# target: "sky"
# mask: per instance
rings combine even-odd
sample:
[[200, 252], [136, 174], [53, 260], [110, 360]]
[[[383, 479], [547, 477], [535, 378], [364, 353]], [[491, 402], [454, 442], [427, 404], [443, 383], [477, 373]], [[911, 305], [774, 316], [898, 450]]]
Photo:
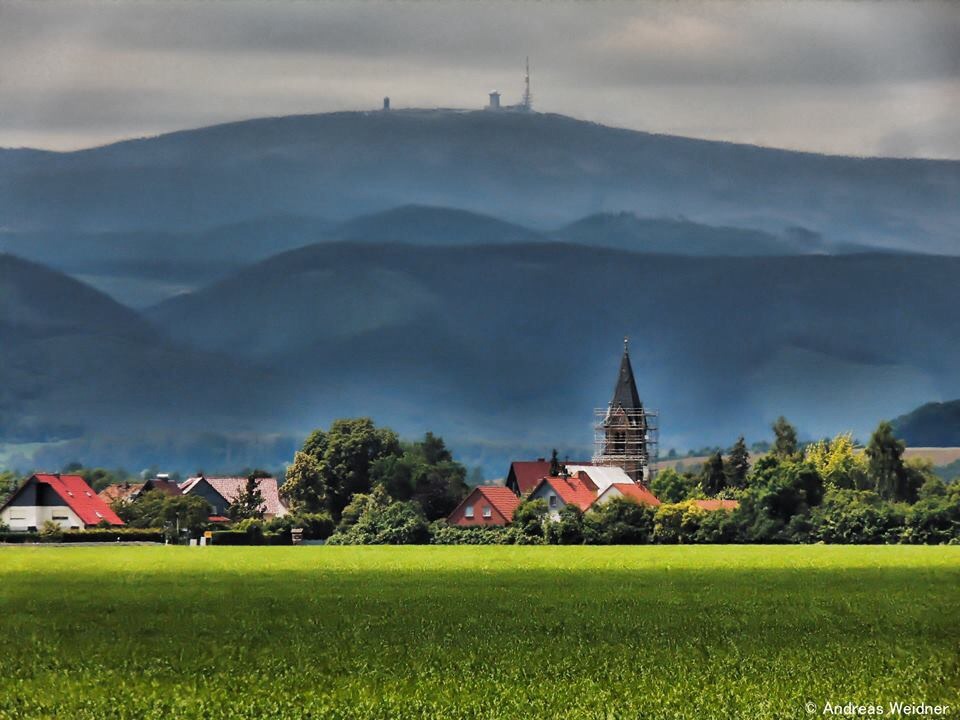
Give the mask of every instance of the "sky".
[[133, 137], [253, 117], [376, 108], [387, 94], [395, 107], [483, 107], [490, 89], [501, 90], [507, 103], [520, 100], [525, 56], [530, 55], [534, 108], [626, 128], [827, 153], [960, 159], [960, 3], [952, 2], [595, 2], [280, 2], [76, 2], [0, 0], [0, 146], [70, 150]]

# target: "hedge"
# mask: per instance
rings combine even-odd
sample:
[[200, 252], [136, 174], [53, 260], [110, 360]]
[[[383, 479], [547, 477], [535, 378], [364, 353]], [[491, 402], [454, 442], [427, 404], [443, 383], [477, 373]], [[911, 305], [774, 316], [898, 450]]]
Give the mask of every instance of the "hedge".
[[211, 541], [212, 545], [236, 546], [251, 545], [288, 545], [292, 543], [289, 533], [261, 533], [233, 530], [213, 531]]
[[154, 528], [94, 528], [87, 530], [68, 530], [63, 532], [58, 541], [63, 543], [86, 542], [118, 542], [147, 542], [153, 542], [160, 543], [164, 542], [164, 530]]
[[39, 534], [35, 532], [0, 532], [0, 543], [32, 543], [39, 542]]

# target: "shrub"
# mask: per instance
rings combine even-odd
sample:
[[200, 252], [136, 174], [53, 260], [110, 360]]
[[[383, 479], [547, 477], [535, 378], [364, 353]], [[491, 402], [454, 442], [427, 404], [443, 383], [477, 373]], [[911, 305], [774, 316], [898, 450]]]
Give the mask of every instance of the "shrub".
[[428, 544], [431, 538], [427, 524], [419, 505], [414, 502], [395, 502], [384, 507], [376, 503], [369, 504], [363, 511], [353, 526], [348, 529], [334, 533], [328, 540], [328, 544], [339, 545], [372, 544], [378, 545], [387, 544], [395, 545], [404, 544]]
[[557, 521], [546, 523], [544, 527], [544, 539], [546, 543], [563, 545], [584, 544], [584, 526], [583, 513], [578, 507], [571, 505], [565, 505], [559, 512], [559, 517]]
[[681, 503], [660, 505], [656, 510], [653, 523], [653, 541], [664, 544], [681, 544], [694, 542], [701, 528], [701, 524], [704, 518], [708, 513], [692, 502], [688, 501]]
[[264, 525], [264, 531], [269, 532], [290, 534], [295, 527], [303, 530], [303, 540], [324, 540], [330, 537], [334, 531], [334, 523], [329, 513], [322, 512], [320, 513], [304, 513], [273, 518]]
[[835, 489], [828, 492], [822, 505], [811, 513], [811, 537], [829, 543], [878, 544], [898, 542], [904, 519], [902, 511], [896, 506], [882, 500], [876, 492], [844, 489]]
[[63, 530], [59, 523], [52, 520], [45, 520], [38, 532], [41, 542], [59, 542], [63, 535]]
[[583, 517], [583, 530], [584, 542], [591, 544], [645, 544], [650, 542], [653, 533], [655, 508], [640, 504], [628, 498], [616, 498], [604, 504], [591, 508]]
[[430, 524], [430, 543], [436, 545], [482, 545], [505, 544], [512, 541], [509, 529], [501, 526], [486, 526], [466, 527], [452, 526], [441, 520]]

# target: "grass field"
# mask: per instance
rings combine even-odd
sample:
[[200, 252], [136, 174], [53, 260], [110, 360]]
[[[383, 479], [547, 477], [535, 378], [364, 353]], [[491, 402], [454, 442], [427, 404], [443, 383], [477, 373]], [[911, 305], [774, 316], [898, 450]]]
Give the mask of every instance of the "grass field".
[[822, 718], [824, 703], [884, 704], [893, 701], [950, 705], [949, 715], [960, 718], [960, 548], [952, 547], [697, 547], [176, 548], [152, 547], [0, 547], [0, 718], [425, 718]]

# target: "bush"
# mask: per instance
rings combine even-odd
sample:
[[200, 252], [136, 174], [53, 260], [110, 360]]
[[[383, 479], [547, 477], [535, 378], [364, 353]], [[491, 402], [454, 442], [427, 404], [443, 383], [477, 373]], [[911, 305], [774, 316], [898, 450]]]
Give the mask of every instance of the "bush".
[[565, 505], [559, 512], [558, 521], [545, 523], [544, 532], [544, 539], [546, 543], [563, 545], [584, 544], [584, 526], [583, 513], [578, 507], [571, 505]]
[[330, 537], [334, 531], [334, 522], [329, 513], [323, 512], [319, 513], [304, 513], [273, 518], [264, 525], [265, 532], [284, 533], [289, 535], [294, 528], [299, 528], [303, 530], [303, 540], [324, 540]]
[[692, 502], [688, 501], [681, 503], [660, 505], [655, 511], [653, 526], [653, 537], [655, 542], [666, 544], [684, 544], [694, 542], [701, 530], [701, 524], [708, 513]]
[[655, 509], [649, 506], [640, 504], [628, 498], [616, 498], [602, 505], [592, 508], [584, 515], [583, 522], [584, 541], [589, 544], [645, 544], [650, 542], [653, 531]]
[[63, 529], [60, 524], [52, 520], [45, 520], [38, 532], [41, 542], [59, 542], [63, 535]]
[[354, 525], [348, 529], [334, 533], [328, 540], [328, 544], [341, 545], [426, 544], [430, 542], [430, 533], [422, 511], [416, 502], [395, 502], [384, 507], [376, 503], [372, 503], [362, 512]]
[[896, 543], [899, 539], [904, 520], [903, 512], [896, 506], [882, 500], [875, 491], [835, 489], [828, 492], [823, 503], [811, 513], [811, 535], [813, 539], [829, 543], [866, 544]]
[[436, 545], [482, 545], [505, 544], [512, 541], [509, 529], [501, 526], [486, 526], [466, 527], [452, 526], [441, 520], [433, 522], [429, 527], [431, 539], [430, 543]]

